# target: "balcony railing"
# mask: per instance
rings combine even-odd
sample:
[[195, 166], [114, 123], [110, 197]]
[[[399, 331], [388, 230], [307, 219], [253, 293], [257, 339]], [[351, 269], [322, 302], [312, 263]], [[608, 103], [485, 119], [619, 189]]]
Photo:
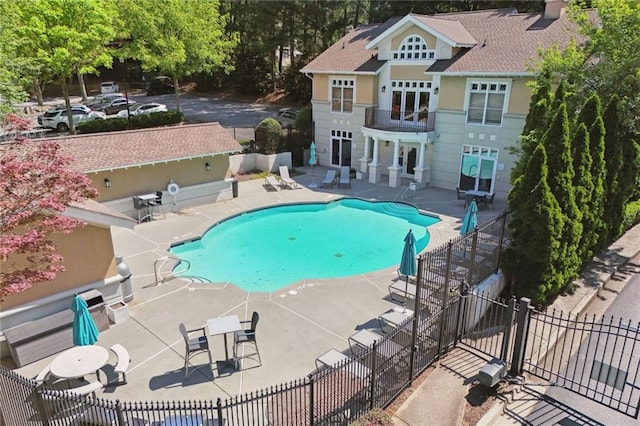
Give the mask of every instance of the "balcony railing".
[[435, 112], [412, 112], [404, 113], [396, 111], [390, 111], [382, 110], [374, 107], [370, 107], [365, 109], [365, 127], [380, 130], [398, 132], [428, 132], [434, 130], [435, 116]]

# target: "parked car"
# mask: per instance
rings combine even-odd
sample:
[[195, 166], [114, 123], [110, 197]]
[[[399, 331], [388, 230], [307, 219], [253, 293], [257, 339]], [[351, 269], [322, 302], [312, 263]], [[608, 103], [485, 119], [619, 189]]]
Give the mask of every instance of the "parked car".
[[[49, 110], [40, 116], [38, 118], [38, 122], [44, 127], [54, 129], [58, 131], [65, 131], [69, 130], [69, 122], [66, 107], [57, 107]], [[98, 119], [106, 119], [106, 115], [101, 112], [95, 111], [84, 105], [73, 105], [71, 108], [73, 120], [76, 125], [83, 122]]]
[[112, 93], [119, 92], [119, 85], [116, 83], [112, 81], [108, 81], [106, 82], [102, 82], [100, 85], [100, 90], [102, 94]]
[[118, 118], [127, 118], [127, 112], [131, 116], [138, 115], [155, 113], [156, 112], [166, 112], [167, 110], [166, 105], [157, 103], [148, 103], [144, 104], [137, 104], [130, 107], [128, 111], [125, 109], [117, 113]]
[[146, 90], [148, 96], [155, 95], [167, 94], [171, 94], [175, 92], [174, 86], [171, 81], [168, 77], [160, 77], [153, 80], [147, 85]]
[[281, 108], [275, 118], [280, 124], [283, 128], [288, 127], [295, 127], [296, 118], [299, 112], [298, 110], [291, 108]]
[[125, 110], [133, 105], [137, 104], [137, 102], [130, 99], [122, 98], [117, 98], [110, 101], [93, 106], [97, 111], [101, 111], [108, 115], [116, 114], [120, 111]]
[[96, 95], [93, 99], [86, 102], [84, 104], [92, 108], [96, 105], [108, 102], [114, 99], [120, 98], [124, 98], [126, 97], [123, 93], [115, 92], [116, 93], [100, 94]]

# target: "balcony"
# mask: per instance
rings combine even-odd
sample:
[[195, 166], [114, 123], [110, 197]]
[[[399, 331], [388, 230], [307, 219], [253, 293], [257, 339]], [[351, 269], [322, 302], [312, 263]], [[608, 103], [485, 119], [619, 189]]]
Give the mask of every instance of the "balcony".
[[364, 126], [368, 128], [393, 132], [429, 132], [434, 130], [435, 116], [435, 112], [416, 112], [403, 114], [399, 112], [382, 110], [374, 107], [370, 107], [365, 109], [365, 122]]

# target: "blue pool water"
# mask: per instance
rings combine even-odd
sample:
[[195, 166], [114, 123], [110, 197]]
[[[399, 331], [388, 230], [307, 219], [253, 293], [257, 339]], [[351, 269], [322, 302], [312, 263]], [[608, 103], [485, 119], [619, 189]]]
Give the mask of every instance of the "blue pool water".
[[328, 203], [310, 203], [279, 206], [250, 211], [215, 224], [199, 239], [173, 246], [170, 253], [192, 263], [188, 275], [204, 277], [213, 282], [229, 282], [249, 292], [270, 292], [304, 279], [328, 278], [355, 275], [398, 265], [402, 254], [405, 234], [412, 229], [416, 239], [416, 249], [418, 253], [426, 247], [429, 241], [427, 227], [438, 222], [438, 218], [420, 214], [416, 208], [402, 203], [384, 202], [372, 202], [356, 199], [344, 199]]

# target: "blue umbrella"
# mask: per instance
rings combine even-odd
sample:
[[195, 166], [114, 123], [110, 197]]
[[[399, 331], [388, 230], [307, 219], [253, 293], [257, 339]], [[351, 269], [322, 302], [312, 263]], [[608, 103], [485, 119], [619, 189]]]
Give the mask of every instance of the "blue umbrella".
[[317, 185], [314, 181], [314, 167], [317, 163], [316, 152], [316, 147], [314, 142], [312, 140], [310, 147], [310, 154], [309, 163], [312, 167], [312, 183], [308, 186], [312, 187], [316, 187]]
[[399, 273], [406, 276], [405, 291], [404, 303], [406, 304], [408, 281], [410, 275], [416, 275], [417, 269], [416, 255], [416, 251], [415, 246], [416, 240], [411, 229], [404, 239], [404, 243], [405, 241], [399, 269]]
[[99, 331], [88, 309], [88, 306], [85, 300], [77, 294], [74, 298], [71, 309], [74, 311], [73, 330], [73, 343], [78, 346], [91, 345], [97, 343]]
[[460, 230], [460, 234], [464, 235], [472, 231], [476, 228], [477, 224], [477, 216], [476, 214], [478, 210], [475, 200], [472, 200], [468, 208], [463, 220], [462, 226]]

